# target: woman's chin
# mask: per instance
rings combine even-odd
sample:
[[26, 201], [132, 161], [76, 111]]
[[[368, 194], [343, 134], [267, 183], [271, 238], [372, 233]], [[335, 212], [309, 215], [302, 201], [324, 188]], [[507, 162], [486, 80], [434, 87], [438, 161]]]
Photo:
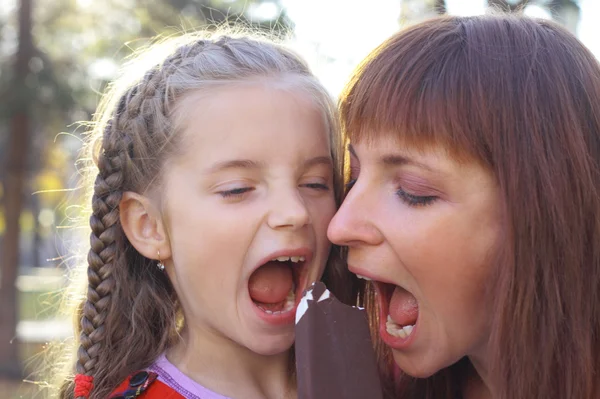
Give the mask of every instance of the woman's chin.
[[393, 349], [392, 350], [393, 359], [396, 365], [400, 368], [403, 373], [415, 378], [426, 378], [431, 376], [440, 370], [441, 368], [431, 365], [426, 364], [426, 363], [422, 357], [415, 360], [405, 354]]

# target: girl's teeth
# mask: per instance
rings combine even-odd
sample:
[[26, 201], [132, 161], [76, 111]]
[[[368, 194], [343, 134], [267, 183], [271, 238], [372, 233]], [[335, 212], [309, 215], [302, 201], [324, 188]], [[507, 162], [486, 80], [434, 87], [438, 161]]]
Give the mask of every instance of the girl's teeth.
[[368, 281], [372, 281], [373, 280], [369, 278], [361, 275], [356, 274], [356, 275], [359, 279], [363, 279]]
[[305, 261], [305, 257], [303, 256], [291, 256], [293, 257], [285, 256], [281, 256], [271, 260], [274, 261], [285, 262], [290, 261], [294, 263], [303, 262]]
[[414, 325], [407, 325], [402, 327], [395, 323], [388, 314], [386, 325], [386, 330], [390, 335], [404, 339], [408, 338], [411, 334], [414, 328]]
[[295, 295], [293, 294], [287, 298], [283, 309], [282, 312], [286, 312], [290, 311], [294, 308], [295, 304]]
[[295, 296], [296, 298], [294, 286], [288, 294], [285, 300], [285, 301], [284, 305], [282, 309], [278, 311], [273, 311], [266, 309], [261, 306], [258, 306], [262, 311], [266, 313], [271, 315], [275, 315], [288, 312], [292, 310], [295, 306], [295, 301], [296, 303]]

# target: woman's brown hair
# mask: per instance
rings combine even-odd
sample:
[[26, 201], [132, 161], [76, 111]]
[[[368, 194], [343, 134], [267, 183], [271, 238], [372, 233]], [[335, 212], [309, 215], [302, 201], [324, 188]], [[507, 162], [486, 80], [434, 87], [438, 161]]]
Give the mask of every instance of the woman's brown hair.
[[[90, 245], [87, 260], [87, 294], [78, 305], [76, 331], [79, 335], [78, 350], [73, 372], [94, 377], [94, 386], [90, 399], [104, 399], [130, 373], [149, 366], [177, 337], [184, 319], [174, 290], [165, 273], [158, 269], [156, 260], [145, 258], [129, 243], [120, 223], [119, 205], [124, 192], [151, 193], [160, 186], [162, 165], [180, 152], [177, 106], [179, 100], [191, 91], [203, 90], [250, 81], [274, 82], [277, 86], [306, 93], [322, 113], [323, 122], [329, 134], [334, 165], [334, 185], [337, 203], [341, 201], [343, 156], [342, 138], [339, 133], [336, 107], [330, 95], [311, 73], [305, 62], [287, 48], [246, 33], [227, 36], [220, 32], [210, 37], [203, 33], [183, 35], [152, 47], [148, 54], [130, 63], [127, 73], [113, 84], [103, 99], [87, 141], [87, 183], [91, 190], [89, 223], [91, 228]], [[356, 293], [346, 281], [348, 274], [341, 260], [338, 248], [333, 248], [324, 277], [336, 295], [346, 302], [351, 302]], [[66, 378], [61, 387], [60, 398], [72, 398], [74, 394], [72, 378]], [[291, 379], [293, 375], [293, 355], [290, 361]]]
[[[600, 64], [573, 35], [555, 23], [512, 15], [488, 15], [475, 17], [442, 17], [420, 23], [397, 34], [381, 45], [360, 65], [343, 94], [340, 102], [342, 126], [351, 141], [372, 139], [380, 134], [394, 133], [408, 144], [423, 147], [432, 144], [443, 145], [459, 160], [471, 159], [479, 162], [491, 171], [497, 180], [502, 198], [503, 216], [502, 241], [495, 259], [495, 277], [489, 285], [490, 310], [489, 369], [498, 398], [509, 399], [590, 399], [600, 397]], [[400, 398], [451, 398], [459, 390], [469, 361], [465, 359], [427, 379], [418, 380], [402, 375]], [[378, 341], [384, 371], [391, 380], [390, 356]], [[366, 290], [367, 306], [372, 309], [372, 294]]]

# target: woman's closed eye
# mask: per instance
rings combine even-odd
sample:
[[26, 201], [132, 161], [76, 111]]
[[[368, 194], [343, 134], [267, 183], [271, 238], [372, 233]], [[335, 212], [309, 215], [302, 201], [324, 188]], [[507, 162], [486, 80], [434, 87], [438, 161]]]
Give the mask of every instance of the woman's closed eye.
[[400, 199], [408, 205], [413, 207], [430, 205], [438, 199], [438, 197], [433, 195], [417, 195], [410, 193], [406, 191], [402, 188], [398, 188], [396, 193]]
[[[429, 205], [436, 201], [439, 197], [435, 195], [419, 195], [411, 193], [401, 187], [396, 190], [396, 195], [405, 203], [410, 206], [424, 206]], [[351, 190], [357, 181], [357, 178], [351, 178], [345, 185], [346, 194]]]
[[355, 178], [351, 178], [345, 185], [345, 187], [346, 193], [350, 191], [356, 182], [358, 180]]

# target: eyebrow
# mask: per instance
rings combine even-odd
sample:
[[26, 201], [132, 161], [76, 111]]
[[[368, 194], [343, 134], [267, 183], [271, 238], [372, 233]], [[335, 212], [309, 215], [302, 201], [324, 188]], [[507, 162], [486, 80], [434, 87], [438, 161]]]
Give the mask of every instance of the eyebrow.
[[304, 167], [307, 169], [314, 166], [320, 165], [324, 165], [328, 166], [333, 167], [333, 162], [330, 156], [318, 156], [308, 160], [304, 163]]
[[[383, 156], [379, 159], [381, 163], [386, 166], [395, 166], [410, 165], [419, 167], [427, 170], [433, 172], [439, 172], [428, 165], [405, 156], [394, 154], [388, 154]], [[358, 157], [352, 145], [348, 143], [348, 150], [353, 156]]]
[[[264, 167], [266, 163], [245, 159], [233, 159], [235, 160], [230, 160], [218, 162], [208, 168], [208, 173], [215, 173], [232, 169], [259, 169]], [[318, 156], [307, 160], [304, 164], [304, 168], [308, 169], [308, 168], [319, 165], [324, 165], [333, 167], [333, 163], [331, 157], [327, 156]]]
[[216, 163], [208, 168], [208, 173], [214, 173], [226, 170], [233, 169], [258, 169], [264, 166], [264, 164], [256, 161], [245, 159], [235, 159], [233, 160], [221, 161]]

